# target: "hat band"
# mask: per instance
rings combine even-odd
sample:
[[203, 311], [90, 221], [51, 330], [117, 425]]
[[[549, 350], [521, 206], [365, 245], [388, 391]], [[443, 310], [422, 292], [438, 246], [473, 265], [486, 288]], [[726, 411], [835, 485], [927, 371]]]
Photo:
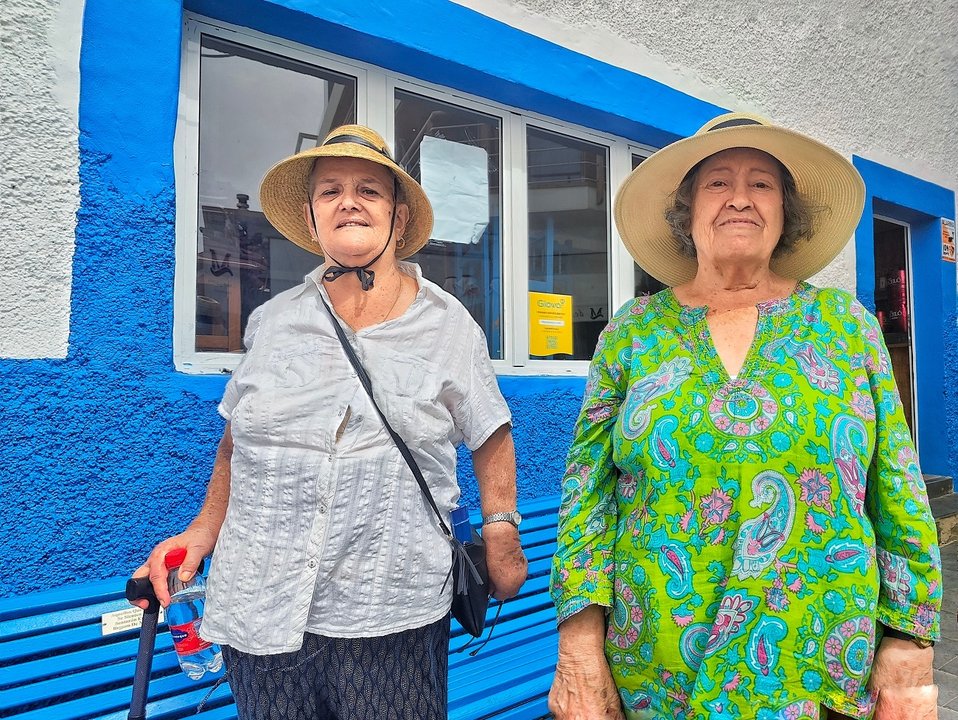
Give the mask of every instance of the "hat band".
[[715, 130], [740, 126], [753, 125], [761, 125], [763, 124], [755, 120], [747, 118], [737, 118], [722, 122], [708, 129], [708, 133]]
[[342, 134], [329, 139], [323, 143], [323, 146], [344, 143], [354, 143], [371, 149], [381, 154], [391, 161], [392, 159], [388, 152], [384, 149], [380, 148], [361, 136], [349, 134]]

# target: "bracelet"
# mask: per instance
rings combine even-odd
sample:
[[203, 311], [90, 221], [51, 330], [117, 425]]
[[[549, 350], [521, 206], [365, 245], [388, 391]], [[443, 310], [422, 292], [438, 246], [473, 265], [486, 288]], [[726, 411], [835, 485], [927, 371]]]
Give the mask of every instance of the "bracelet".
[[898, 639], [910, 641], [922, 649], [934, 646], [934, 641], [921, 638], [911, 635], [903, 631], [883, 625], [882, 624], [883, 636]]

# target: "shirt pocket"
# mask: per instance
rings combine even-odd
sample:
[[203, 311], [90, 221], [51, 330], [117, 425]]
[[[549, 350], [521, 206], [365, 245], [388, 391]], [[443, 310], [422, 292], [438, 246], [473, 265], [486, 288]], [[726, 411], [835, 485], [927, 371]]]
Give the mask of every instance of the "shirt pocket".
[[319, 448], [329, 448], [335, 427], [335, 415], [345, 393], [354, 389], [343, 383], [343, 370], [333, 353], [342, 351], [335, 339], [302, 337], [272, 351], [265, 360], [251, 407], [249, 421], [258, 442], [267, 441], [274, 445]]
[[369, 369], [377, 401], [393, 427], [407, 443], [420, 442], [443, 435], [452, 430], [452, 420], [448, 410], [440, 403], [439, 392], [441, 385], [440, 370], [438, 366], [418, 357], [385, 350]]
[[397, 352], [387, 348], [377, 349], [378, 357], [367, 364], [375, 389], [384, 393], [392, 394], [408, 398], [436, 400], [438, 396], [439, 378], [439, 366], [417, 356]]
[[316, 338], [305, 340], [298, 344], [278, 349], [271, 354], [269, 362], [272, 378], [277, 388], [302, 388], [315, 383], [328, 380], [329, 372], [335, 350], [343, 351], [338, 347], [332, 347], [329, 339]]

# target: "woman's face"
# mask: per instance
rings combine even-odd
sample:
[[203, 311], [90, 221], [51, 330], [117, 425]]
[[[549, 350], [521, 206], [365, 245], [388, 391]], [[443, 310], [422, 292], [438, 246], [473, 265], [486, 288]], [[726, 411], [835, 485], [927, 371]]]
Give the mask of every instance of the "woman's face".
[[767, 267], [772, 254], [782, 235], [784, 221], [782, 176], [777, 161], [765, 152], [747, 148], [733, 148], [713, 155], [704, 161], [694, 179], [691, 206], [691, 233], [700, 266], [704, 263], [719, 267], [739, 263], [747, 264], [762, 263]]
[[[304, 205], [305, 218], [311, 232], [321, 244], [325, 252], [343, 264], [356, 266], [363, 265], [379, 253], [389, 236], [394, 198], [394, 178], [388, 169], [377, 163], [362, 159], [346, 157], [341, 158], [325, 157], [316, 160], [311, 179], [311, 201], [315, 224], [313, 224], [308, 205]], [[401, 203], [397, 207], [392, 240], [402, 237], [408, 217], [408, 207]], [[395, 260], [395, 243], [391, 241], [382, 258]]]

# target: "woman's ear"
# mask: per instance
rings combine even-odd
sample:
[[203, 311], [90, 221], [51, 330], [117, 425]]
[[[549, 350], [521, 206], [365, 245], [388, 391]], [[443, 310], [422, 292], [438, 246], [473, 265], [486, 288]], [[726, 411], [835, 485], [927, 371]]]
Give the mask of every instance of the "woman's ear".
[[409, 208], [407, 204], [403, 203], [399, 203], [396, 208], [395, 224], [394, 229], [394, 235], [397, 239], [403, 236], [404, 233], [409, 220]]
[[316, 235], [316, 231], [311, 212], [310, 211], [310, 203], [306, 201], [303, 205], [303, 209], [304, 221], [310, 235], [315, 241], [320, 242]]

